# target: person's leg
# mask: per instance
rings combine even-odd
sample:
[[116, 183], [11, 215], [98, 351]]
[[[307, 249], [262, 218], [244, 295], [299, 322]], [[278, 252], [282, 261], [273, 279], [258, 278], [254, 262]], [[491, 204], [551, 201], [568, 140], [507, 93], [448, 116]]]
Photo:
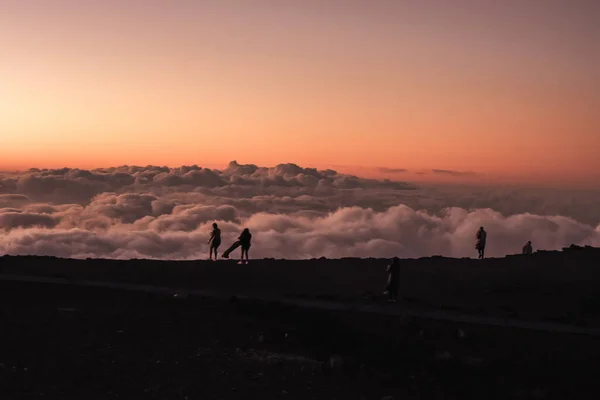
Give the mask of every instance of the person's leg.
[[397, 282], [395, 282], [392, 288], [391, 293], [392, 302], [396, 302], [397, 300], [399, 289], [399, 283]]
[[388, 274], [388, 278], [385, 286], [385, 290], [383, 291], [383, 295], [388, 296], [388, 301], [391, 294], [391, 281], [389, 276]]
[[212, 244], [209, 249], [209, 259], [212, 260], [213, 248]]
[[239, 264], [243, 264], [244, 262], [244, 257], [245, 249], [242, 245], [241, 250], [241, 257], [239, 263]]

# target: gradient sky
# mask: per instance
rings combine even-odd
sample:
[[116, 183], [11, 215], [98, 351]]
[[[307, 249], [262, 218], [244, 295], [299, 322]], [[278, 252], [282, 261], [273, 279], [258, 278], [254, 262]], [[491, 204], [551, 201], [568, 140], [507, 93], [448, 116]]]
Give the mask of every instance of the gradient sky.
[[474, 171], [511, 177], [591, 183], [600, 176], [600, 1], [507, 0], [503, 1], [303, 0], [239, 1], [143, 0], [0, 0], [0, 169], [67, 166], [94, 167], [121, 164], [222, 165], [231, 160], [266, 165], [290, 161], [306, 166], [341, 165], [372, 167]]

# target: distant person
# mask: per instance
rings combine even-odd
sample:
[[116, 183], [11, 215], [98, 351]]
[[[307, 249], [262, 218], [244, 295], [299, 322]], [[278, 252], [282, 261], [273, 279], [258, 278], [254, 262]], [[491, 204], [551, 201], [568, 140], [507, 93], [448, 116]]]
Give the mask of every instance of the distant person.
[[214, 258], [215, 262], [217, 259], [217, 255], [218, 249], [221, 243], [221, 232], [216, 223], [212, 223], [214, 224], [212, 225], [213, 229], [210, 238], [208, 242], [210, 245], [210, 250], [209, 259], [213, 260], [212, 259], [212, 255], [214, 251]]
[[251, 246], [251, 240], [252, 236], [248, 228], [245, 228], [239, 238], [241, 245], [242, 250], [240, 263], [244, 263], [244, 254], [246, 257], [246, 263], [250, 262], [249, 261], [249, 250]]
[[482, 228], [481, 226], [476, 235], [476, 243], [475, 247], [478, 251], [479, 259], [483, 259], [484, 257], [485, 250], [487, 237], [487, 234], [483, 227]]
[[522, 254], [527, 255], [529, 255], [533, 253], [532, 244], [532, 243], [533, 242], [529, 241], [523, 246], [522, 250]]
[[388, 295], [388, 302], [396, 302], [398, 294], [400, 281], [400, 266], [398, 257], [394, 257], [391, 263], [386, 267], [386, 271], [388, 274], [388, 279], [384, 294]]
[[232, 244], [231, 247], [226, 250], [223, 254], [223, 258], [229, 258], [229, 254], [236, 249], [241, 246], [242, 248], [241, 259], [239, 263], [242, 264], [244, 263], [244, 254], [246, 257], [246, 263], [248, 263], [249, 259], [248, 253], [251, 246], [251, 240], [252, 236], [248, 228], [245, 228], [239, 237], [237, 241]]

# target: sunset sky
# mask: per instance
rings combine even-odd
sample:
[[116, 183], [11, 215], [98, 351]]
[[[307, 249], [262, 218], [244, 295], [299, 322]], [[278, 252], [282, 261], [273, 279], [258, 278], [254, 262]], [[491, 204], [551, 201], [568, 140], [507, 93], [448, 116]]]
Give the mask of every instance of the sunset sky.
[[0, 0], [0, 169], [74, 166], [86, 168], [130, 164], [221, 166], [231, 160], [262, 165], [292, 162], [305, 166], [341, 165], [366, 168], [448, 169], [535, 180], [596, 182], [600, 173], [600, 1], [521, 1], [283, 0], [194, 1], [190, 0]]

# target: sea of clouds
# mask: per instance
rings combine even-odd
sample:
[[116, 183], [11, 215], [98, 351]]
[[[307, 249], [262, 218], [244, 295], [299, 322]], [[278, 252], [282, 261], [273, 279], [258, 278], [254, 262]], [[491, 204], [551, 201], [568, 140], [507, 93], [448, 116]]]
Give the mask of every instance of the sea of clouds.
[[328, 170], [319, 170], [288, 164], [267, 168], [231, 162], [225, 170], [206, 169], [196, 166], [184, 166], [179, 168], [127, 166], [93, 170], [68, 169], [46, 170], [33, 169], [25, 172], [0, 174], [0, 254], [72, 257], [187, 259], [206, 258], [212, 222], [217, 222], [223, 233], [222, 252], [247, 226], [254, 235], [250, 256], [294, 259], [322, 257], [414, 257], [440, 255], [457, 257], [474, 256], [474, 236], [480, 225], [488, 231], [488, 256], [499, 256], [518, 253], [525, 242], [531, 239], [537, 249], [556, 249], [573, 244], [600, 246], [600, 193], [589, 191], [566, 191], [501, 187], [442, 185], [419, 185], [388, 180], [365, 179]]

